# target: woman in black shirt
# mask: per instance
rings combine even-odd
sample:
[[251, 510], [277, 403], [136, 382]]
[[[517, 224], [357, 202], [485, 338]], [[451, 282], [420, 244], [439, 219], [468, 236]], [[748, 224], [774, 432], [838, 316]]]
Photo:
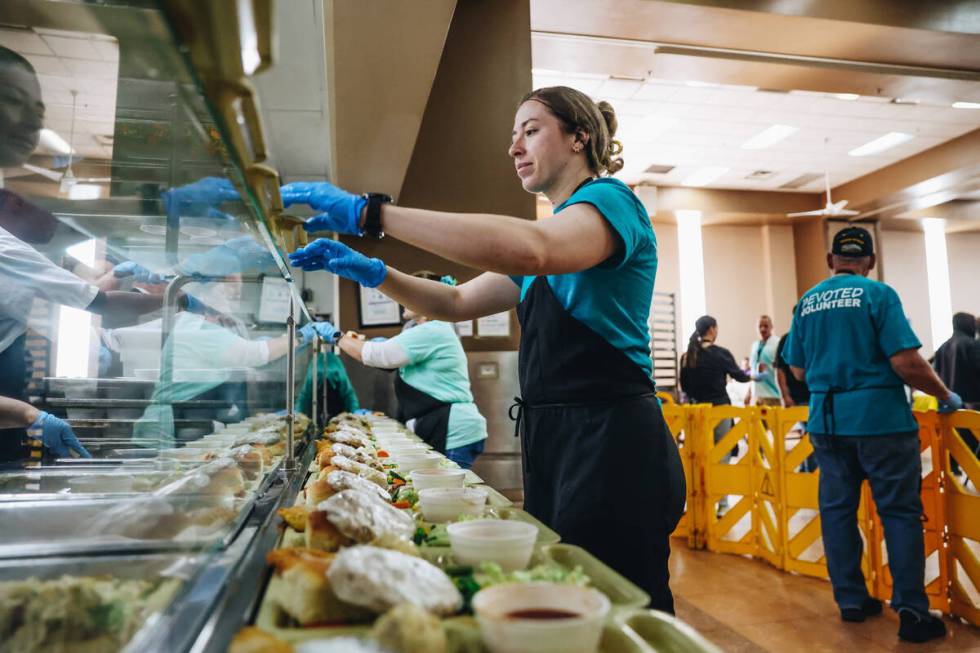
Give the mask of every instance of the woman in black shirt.
[[[726, 388], [728, 376], [739, 382], [753, 381], [753, 375], [739, 368], [729, 349], [714, 344], [718, 334], [717, 320], [705, 314], [696, 321], [695, 330], [690, 337], [687, 351], [681, 358], [680, 382], [683, 392], [687, 395], [689, 403], [705, 403], [713, 405], [731, 405]], [[714, 429], [713, 439], [716, 444], [734, 427], [734, 420], [727, 418], [721, 420]], [[716, 511], [719, 516], [726, 511], [728, 506], [727, 497], [723, 495], [718, 503]], [[720, 461], [727, 464], [737, 452], [737, 446]], [[765, 371], [762, 364], [759, 374]]]

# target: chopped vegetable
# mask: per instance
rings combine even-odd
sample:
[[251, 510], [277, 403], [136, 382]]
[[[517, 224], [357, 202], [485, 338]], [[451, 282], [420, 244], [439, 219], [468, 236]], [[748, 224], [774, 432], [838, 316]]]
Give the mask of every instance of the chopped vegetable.
[[412, 505], [409, 501], [405, 500], [400, 500], [391, 504], [396, 508], [403, 509], [407, 509], [412, 507]]
[[378, 458], [387, 458], [389, 457], [389, 453], [387, 451], [383, 450], [377, 450], [376, 454]]

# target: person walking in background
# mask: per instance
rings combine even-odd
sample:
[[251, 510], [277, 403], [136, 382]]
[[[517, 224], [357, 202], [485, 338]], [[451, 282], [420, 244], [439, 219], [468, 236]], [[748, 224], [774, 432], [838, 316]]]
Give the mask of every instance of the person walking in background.
[[747, 406], [754, 400], [757, 406], [781, 406], [781, 396], [779, 387], [776, 381], [775, 370], [776, 351], [778, 344], [778, 339], [773, 336], [773, 323], [771, 317], [767, 315], [761, 315], [757, 323], [760, 339], [753, 343], [750, 355], [750, 369], [753, 374], [753, 382], [750, 398], [746, 402]]
[[925, 563], [921, 497], [921, 464], [918, 428], [905, 395], [905, 383], [938, 398], [940, 412], [950, 412], [962, 406], [959, 396], [947, 388], [917, 350], [922, 346], [905, 316], [899, 296], [889, 285], [866, 278], [876, 261], [870, 232], [860, 227], [850, 227], [836, 233], [827, 261], [834, 275], [806, 292], [798, 304], [783, 355], [797, 379], [806, 381], [811, 391], [809, 429], [820, 468], [818, 497], [825, 554], [836, 603], [843, 620], [857, 623], [882, 612], [881, 602], [869, 596], [861, 567], [863, 544], [856, 519], [863, 479], [867, 479], [884, 528], [889, 564], [894, 582], [891, 605], [900, 615], [899, 638], [915, 643], [945, 636], [943, 621], [929, 614], [929, 601], [924, 588]]
[[[980, 342], [976, 338], [976, 319], [972, 314], [961, 312], [953, 315], [953, 336], [939, 347], [934, 356], [933, 365], [936, 372], [945, 384], [962, 398], [966, 408], [973, 410], [980, 410]], [[958, 429], [960, 436], [976, 457], [980, 454], [980, 444], [970, 429]], [[954, 474], [960, 474], [960, 465], [953, 458], [951, 466]]]
[[[698, 404], [727, 405], [731, 403], [726, 387], [728, 377], [740, 382], [747, 382], [753, 379], [752, 375], [739, 367], [730, 351], [725, 348], [715, 344], [718, 334], [718, 327], [716, 319], [708, 315], [698, 318], [695, 324], [695, 330], [690, 337], [687, 350], [681, 357], [680, 384], [690, 403]], [[720, 420], [714, 428], [713, 440], [717, 444], [734, 426], [734, 420], [730, 418]], [[723, 495], [717, 506], [717, 514], [722, 514], [728, 508], [727, 497]], [[724, 455], [721, 462], [727, 464], [738, 451], [737, 444], [732, 450]]]

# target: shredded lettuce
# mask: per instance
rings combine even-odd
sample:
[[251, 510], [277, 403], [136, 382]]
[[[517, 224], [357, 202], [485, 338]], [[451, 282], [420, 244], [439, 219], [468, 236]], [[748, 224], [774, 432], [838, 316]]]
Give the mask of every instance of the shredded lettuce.
[[529, 569], [510, 572], [504, 572], [498, 564], [493, 562], [481, 562], [475, 569], [473, 577], [477, 584], [482, 588], [505, 583], [547, 582], [580, 586], [587, 586], [590, 582], [589, 577], [585, 574], [580, 566], [568, 569], [554, 562], [540, 564]]

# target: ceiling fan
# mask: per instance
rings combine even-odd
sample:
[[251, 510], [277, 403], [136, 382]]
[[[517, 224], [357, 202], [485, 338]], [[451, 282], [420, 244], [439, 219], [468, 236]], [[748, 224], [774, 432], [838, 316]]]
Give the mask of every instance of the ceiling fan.
[[826, 205], [823, 209], [811, 211], [791, 213], [787, 214], [788, 217], [807, 217], [811, 216], [834, 217], [849, 217], [858, 215], [860, 211], [846, 209], [849, 200], [841, 200], [836, 203], [832, 201], [829, 180], [829, 174], [825, 172]]
[[69, 143], [68, 161], [66, 169], [62, 172], [27, 163], [22, 164], [22, 168], [28, 171], [45, 177], [53, 181], [59, 182], [59, 192], [68, 193], [73, 186], [80, 182], [85, 183], [109, 183], [112, 178], [77, 178], [74, 174], [72, 167], [74, 151], [74, 137], [77, 97], [77, 90], [70, 90], [73, 100], [71, 125]]

